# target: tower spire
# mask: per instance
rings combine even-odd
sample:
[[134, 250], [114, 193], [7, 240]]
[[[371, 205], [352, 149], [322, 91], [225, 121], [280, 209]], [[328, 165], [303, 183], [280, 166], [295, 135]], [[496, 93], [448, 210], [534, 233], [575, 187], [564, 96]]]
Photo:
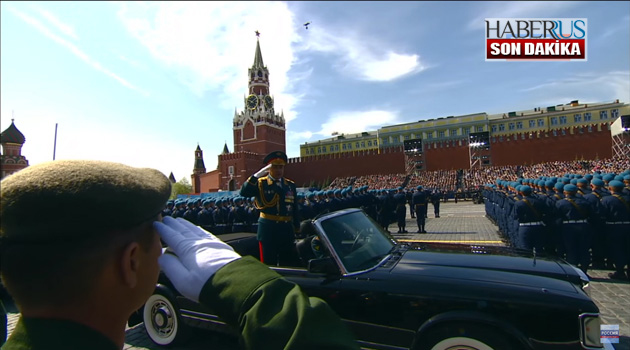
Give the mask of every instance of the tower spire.
[[255, 54], [255, 58], [254, 62], [253, 67], [262, 68], [264, 68], [264, 65], [260, 47], [259, 40], [258, 38], [257, 40], [257, 44]]

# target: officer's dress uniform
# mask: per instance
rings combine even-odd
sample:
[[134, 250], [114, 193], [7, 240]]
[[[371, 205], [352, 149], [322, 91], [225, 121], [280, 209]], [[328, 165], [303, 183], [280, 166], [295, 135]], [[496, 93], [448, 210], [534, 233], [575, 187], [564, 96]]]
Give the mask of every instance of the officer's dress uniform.
[[410, 214], [411, 218], [415, 218], [415, 212], [413, 208], [412, 201], [412, 199], [413, 193], [408, 191], [407, 193], [406, 191], [406, 200], [409, 205], [410, 209]]
[[427, 205], [428, 200], [425, 192], [420, 188], [412, 195], [412, 201], [413, 207], [415, 211], [418, 228], [418, 233], [426, 233], [425, 226], [426, 219]]
[[396, 204], [396, 210], [395, 210], [398, 229], [398, 233], [406, 233], [406, 197], [404, 193], [401, 192], [394, 195], [394, 200]]
[[382, 194], [378, 198], [378, 210], [377, 215], [378, 221], [381, 226], [384, 230], [388, 231], [388, 227], [390, 223], [391, 218], [391, 214], [394, 208], [393, 207], [386, 191], [382, 191]]
[[440, 216], [440, 203], [441, 195], [439, 191], [434, 191], [431, 196], [431, 201], [434, 208], [434, 216], [437, 218], [441, 217]]
[[260, 216], [258, 224], [257, 238], [260, 244], [261, 254], [261, 261], [269, 265], [290, 266], [297, 260], [297, 254], [294, 243], [295, 235], [299, 227], [299, 219], [296, 187], [293, 181], [284, 178], [274, 179], [269, 175], [258, 178], [252, 175], [243, 186], [240, 192], [241, 196], [250, 197], [255, 197], [255, 205], [260, 211]]

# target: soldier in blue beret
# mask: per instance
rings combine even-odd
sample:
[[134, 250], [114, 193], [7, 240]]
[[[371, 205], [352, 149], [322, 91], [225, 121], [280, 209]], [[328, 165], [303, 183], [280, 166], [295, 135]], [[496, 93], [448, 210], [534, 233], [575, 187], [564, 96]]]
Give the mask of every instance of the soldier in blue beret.
[[228, 212], [226, 206], [227, 200], [220, 198], [216, 200], [216, 209], [213, 211], [214, 229], [213, 233], [217, 235], [228, 233]]
[[536, 248], [538, 252], [543, 251], [544, 243], [544, 232], [545, 234], [544, 224], [546, 214], [546, 210], [544, 202], [533, 196], [531, 187], [524, 185], [519, 187], [521, 199], [515, 202], [514, 207], [519, 226], [517, 235], [518, 239], [514, 242], [516, 247], [529, 250]]
[[582, 178], [578, 179], [577, 178], [576, 185], [578, 188], [578, 194], [582, 196], [584, 196], [590, 193], [590, 190], [588, 186], [588, 182], [586, 179]]
[[174, 202], [173, 200], [168, 200], [170, 201], [167, 201], [166, 207], [162, 212], [162, 217], [169, 216], [171, 216], [173, 212]]
[[596, 214], [591, 222], [593, 234], [592, 247], [591, 245], [592, 255], [592, 264], [594, 268], [601, 269], [612, 267], [612, 259], [610, 255], [608, 246], [605, 222], [601, 200], [605, 197], [611, 194], [603, 188], [604, 182], [600, 179], [595, 178], [591, 182], [591, 191], [583, 197], [590, 204]]
[[295, 248], [294, 241], [299, 229], [299, 218], [297, 200], [297, 190], [294, 182], [284, 177], [284, 173], [287, 157], [284, 152], [277, 151], [269, 153], [263, 160], [264, 167], [250, 177], [243, 185], [240, 192], [241, 196], [256, 197], [256, 205], [260, 211], [257, 236], [261, 253], [261, 260], [268, 265], [290, 266], [299, 261]]
[[210, 198], [203, 201], [203, 208], [198, 214], [197, 221], [198, 225], [205, 229], [206, 231], [213, 232], [214, 230], [214, 222], [212, 204], [213, 206], [213, 202]]
[[611, 181], [614, 180], [615, 176], [616, 175], [611, 174], [607, 174], [603, 176], [602, 179], [605, 183], [606, 184], [607, 184]]
[[247, 211], [244, 205], [243, 197], [238, 196], [233, 199], [234, 205], [230, 210], [228, 216], [228, 222], [231, 227], [231, 232], [247, 232], [249, 224]]
[[589, 222], [593, 220], [594, 210], [589, 203], [582, 197], [576, 196], [577, 192], [577, 186], [568, 184], [563, 187], [565, 198], [555, 203], [559, 216], [562, 220], [561, 231], [565, 246], [568, 262], [578, 267], [585, 273], [586, 273], [590, 265], [591, 259], [589, 250], [591, 246], [592, 234]]
[[621, 181], [613, 180], [608, 183], [610, 194], [612, 195], [604, 197], [601, 201], [603, 215], [606, 221], [607, 233], [607, 240], [611, 249], [611, 256], [615, 265], [615, 272], [608, 275], [613, 279], [623, 280], [630, 279], [630, 270], [625, 275], [624, 270], [626, 266], [630, 266], [630, 196], [623, 194], [624, 185]]

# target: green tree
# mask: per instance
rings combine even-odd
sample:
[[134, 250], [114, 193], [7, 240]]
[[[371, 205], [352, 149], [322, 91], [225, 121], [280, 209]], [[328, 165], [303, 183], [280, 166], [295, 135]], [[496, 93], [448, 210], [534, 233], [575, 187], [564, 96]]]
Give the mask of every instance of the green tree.
[[172, 191], [170, 199], [174, 199], [177, 198], [177, 195], [182, 194], [190, 194], [192, 191], [192, 186], [190, 182], [187, 178], [182, 178], [181, 180], [177, 182], [172, 185]]

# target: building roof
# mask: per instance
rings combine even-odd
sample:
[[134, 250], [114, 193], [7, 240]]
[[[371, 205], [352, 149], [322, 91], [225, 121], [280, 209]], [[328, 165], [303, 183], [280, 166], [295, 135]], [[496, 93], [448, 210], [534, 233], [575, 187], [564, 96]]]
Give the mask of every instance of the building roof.
[[224, 146], [223, 150], [221, 154], [228, 154], [230, 153], [226, 142], [224, 145]]
[[0, 143], [4, 144], [5, 143], [9, 143], [24, 144], [25, 142], [25, 138], [23, 134], [19, 131], [15, 125], [13, 119], [12, 122], [10, 126], [0, 134]]

